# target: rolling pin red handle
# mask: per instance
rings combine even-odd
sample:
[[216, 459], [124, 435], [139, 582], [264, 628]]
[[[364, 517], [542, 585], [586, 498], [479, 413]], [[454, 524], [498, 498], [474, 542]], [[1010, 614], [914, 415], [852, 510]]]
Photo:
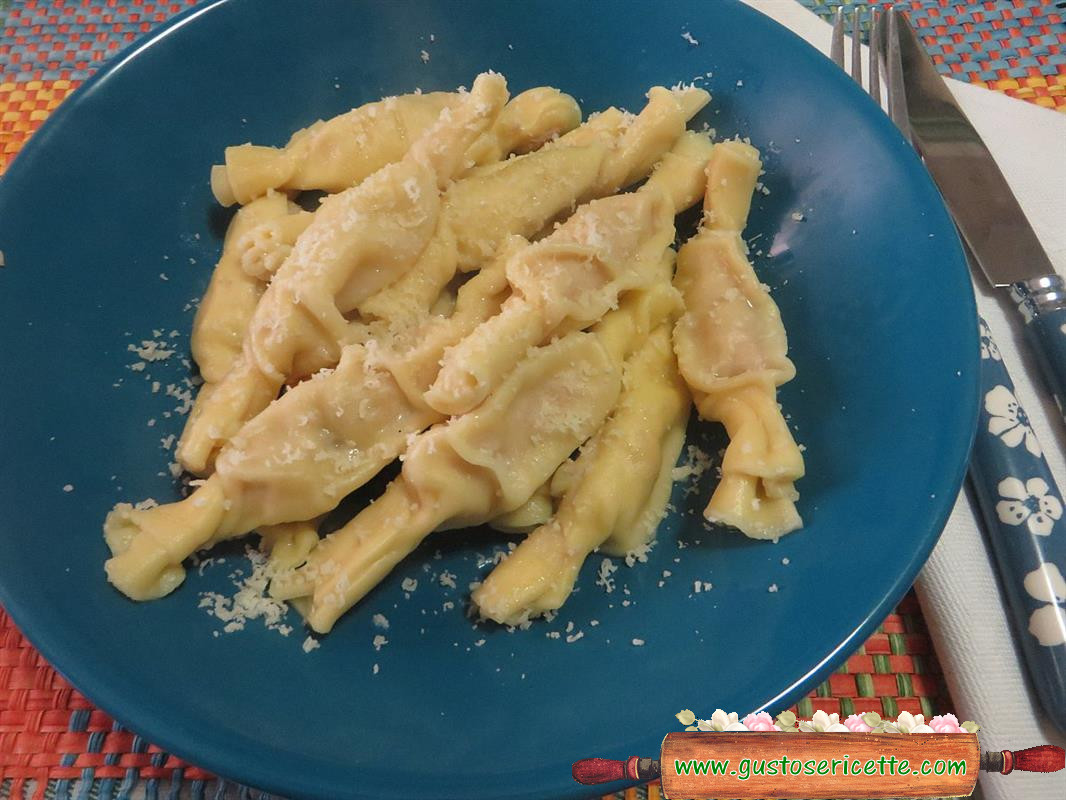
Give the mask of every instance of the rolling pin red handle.
[[1043, 745], [1016, 751], [985, 752], [981, 759], [981, 769], [1006, 775], [1015, 770], [1030, 772], [1056, 772], [1066, 768], [1066, 751], [1060, 747], [1049, 745]]
[[651, 780], [659, 778], [661, 774], [659, 761], [648, 758], [631, 757], [625, 761], [599, 758], [582, 759], [572, 764], [572, 775], [576, 781], [584, 785], [592, 785], [623, 780]]

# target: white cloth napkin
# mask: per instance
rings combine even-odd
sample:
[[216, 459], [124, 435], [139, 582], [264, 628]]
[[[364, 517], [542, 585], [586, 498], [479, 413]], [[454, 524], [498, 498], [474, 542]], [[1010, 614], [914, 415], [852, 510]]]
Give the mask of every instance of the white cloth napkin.
[[[975, 720], [982, 726], [981, 745], [984, 750], [1017, 749], [1048, 742], [1066, 747], [1066, 739], [1045, 720], [1030, 689], [991, 560], [978, 527], [979, 511], [965, 492], [960, 495], [942, 537], [916, 584], [918, 594], [958, 717]], [[948, 80], [950, 88], [998, 162], [1058, 272], [1066, 271], [1066, 115], [968, 84]], [[975, 282], [978, 309], [990, 327], [1015, 384], [1017, 397], [1026, 409], [1060, 489], [1066, 490], [1066, 469], [1063, 453], [1066, 431], [1022, 336], [1018, 313], [1003, 290], [991, 290], [982, 282]], [[985, 800], [1061, 800], [1066, 794], [1066, 777], [1014, 772], [1010, 777], [982, 773], [980, 787]], [[743, 0], [802, 37], [826, 54], [829, 50], [831, 27], [793, 0]]]

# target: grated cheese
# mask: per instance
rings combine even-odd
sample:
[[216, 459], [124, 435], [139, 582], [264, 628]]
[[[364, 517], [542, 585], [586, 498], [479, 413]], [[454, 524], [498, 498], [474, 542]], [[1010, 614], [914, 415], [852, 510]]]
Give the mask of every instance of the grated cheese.
[[618, 568], [610, 559], [604, 558], [601, 562], [597, 576], [596, 585], [602, 587], [606, 593], [610, 593], [614, 591], [615, 585], [615, 581], [612, 575]]
[[[245, 553], [251, 565], [251, 574], [245, 577], [240, 569], [230, 575], [237, 590], [231, 598], [216, 592], [200, 592], [199, 607], [223, 623], [222, 632], [227, 633], [243, 630], [249, 621], [260, 620], [267, 629], [286, 635], [292, 628], [283, 622], [288, 609], [288, 605], [270, 596], [267, 591], [271, 576], [271, 572], [266, 555], [252, 548], [246, 548]], [[305, 641], [304, 650], [309, 651]]]

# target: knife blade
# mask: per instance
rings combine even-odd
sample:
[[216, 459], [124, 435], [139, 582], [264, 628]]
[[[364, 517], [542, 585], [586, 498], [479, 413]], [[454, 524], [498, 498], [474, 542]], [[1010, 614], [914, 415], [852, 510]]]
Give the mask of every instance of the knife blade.
[[1066, 284], [1054, 268], [991, 153], [955, 99], [904, 15], [893, 10], [890, 14], [898, 25], [898, 42], [910, 136], [939, 189], [977, 266], [993, 287], [1009, 287], [1026, 324], [1025, 334], [1061, 412], [1066, 404]]
[[913, 138], [978, 262], [990, 282], [999, 287], [1054, 273], [1054, 269], [990, 152], [956, 101], [909, 24], [899, 24], [898, 31], [907, 111]]

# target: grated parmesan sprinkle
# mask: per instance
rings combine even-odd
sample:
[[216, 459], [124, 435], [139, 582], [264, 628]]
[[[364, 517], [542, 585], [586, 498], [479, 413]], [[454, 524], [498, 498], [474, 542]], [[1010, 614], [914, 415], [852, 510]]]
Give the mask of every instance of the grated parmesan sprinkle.
[[610, 559], [604, 558], [601, 562], [597, 576], [596, 585], [602, 587], [606, 593], [610, 593], [614, 591], [615, 585], [615, 581], [612, 575], [618, 568]]
[[[245, 553], [251, 565], [251, 574], [245, 577], [240, 569], [230, 575], [237, 590], [231, 598], [216, 592], [201, 592], [198, 606], [223, 623], [222, 632], [229, 634], [244, 629], [249, 621], [260, 620], [267, 629], [276, 631], [286, 637], [293, 629], [283, 621], [289, 608], [286, 604], [270, 596], [267, 591], [271, 577], [271, 572], [266, 555], [252, 548], [246, 548]], [[309, 651], [305, 641], [304, 650]]]

